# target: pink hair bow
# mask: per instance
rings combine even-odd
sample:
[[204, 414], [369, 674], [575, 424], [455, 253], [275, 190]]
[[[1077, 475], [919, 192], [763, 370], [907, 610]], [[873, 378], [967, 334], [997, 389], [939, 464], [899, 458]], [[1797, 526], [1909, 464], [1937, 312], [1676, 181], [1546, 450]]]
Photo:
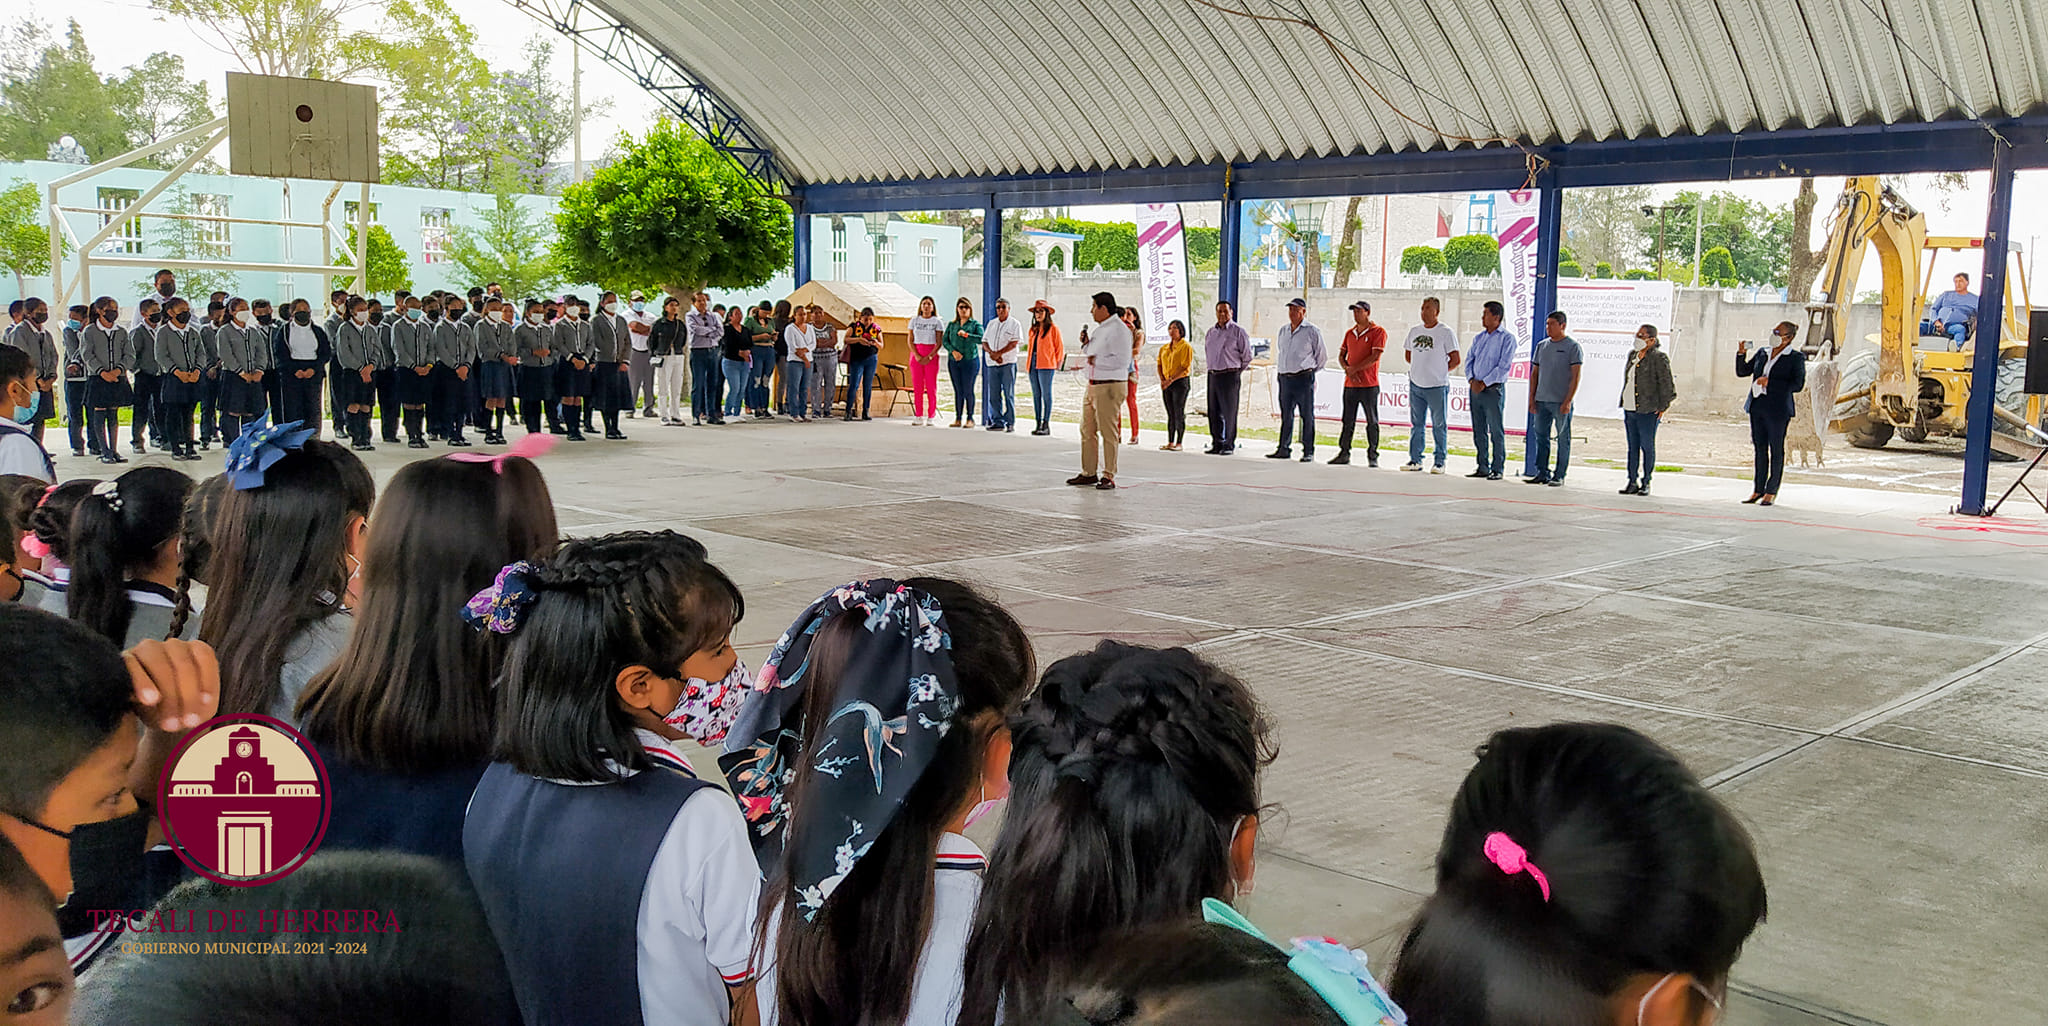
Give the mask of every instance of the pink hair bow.
[[461, 452], [448, 454], [445, 458], [466, 463], [489, 463], [495, 472], [501, 474], [506, 461], [514, 457], [534, 460], [550, 451], [558, 443], [556, 437], [550, 434], [536, 433], [526, 435], [505, 452], [495, 456], [483, 453]]
[[1492, 832], [1485, 838], [1483, 852], [1503, 873], [1511, 876], [1526, 871], [1539, 886], [1544, 900], [1548, 902], [1551, 896], [1550, 886], [1544, 873], [1529, 860], [1525, 849], [1503, 832]]

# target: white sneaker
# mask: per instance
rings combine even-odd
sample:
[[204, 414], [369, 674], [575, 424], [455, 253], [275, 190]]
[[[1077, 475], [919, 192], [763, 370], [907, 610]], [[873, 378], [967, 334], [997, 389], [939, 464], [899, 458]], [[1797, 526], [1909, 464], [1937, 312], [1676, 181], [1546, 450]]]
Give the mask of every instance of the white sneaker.
[[1401, 466], [1400, 469], [1406, 472], [1418, 472], [1423, 470], [1423, 464], [1410, 462]]
[[1440, 465], [1435, 465], [1430, 468], [1430, 473], [1436, 475], [1441, 475], [1445, 473], [1445, 468]]

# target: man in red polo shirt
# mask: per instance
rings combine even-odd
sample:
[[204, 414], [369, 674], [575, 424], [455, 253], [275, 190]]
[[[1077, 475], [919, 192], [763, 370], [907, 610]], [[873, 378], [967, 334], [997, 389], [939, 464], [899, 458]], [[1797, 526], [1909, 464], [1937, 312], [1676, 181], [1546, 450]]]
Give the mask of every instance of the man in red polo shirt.
[[1362, 407], [1367, 419], [1367, 459], [1369, 467], [1377, 467], [1380, 433], [1377, 407], [1379, 392], [1379, 361], [1386, 345], [1386, 330], [1372, 321], [1370, 303], [1361, 300], [1351, 305], [1355, 324], [1346, 332], [1339, 350], [1339, 361], [1345, 372], [1345, 385], [1342, 392], [1343, 422], [1337, 455], [1329, 461], [1333, 465], [1345, 465], [1350, 463], [1350, 450], [1358, 412]]

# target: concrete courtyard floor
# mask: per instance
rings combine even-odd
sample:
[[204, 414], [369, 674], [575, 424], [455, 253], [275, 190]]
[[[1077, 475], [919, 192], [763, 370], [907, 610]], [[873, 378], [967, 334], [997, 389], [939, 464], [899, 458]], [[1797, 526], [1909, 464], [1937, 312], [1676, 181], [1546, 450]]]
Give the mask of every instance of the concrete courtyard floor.
[[[1063, 487], [1079, 463], [1076, 429], [1061, 424], [1052, 438], [909, 426], [908, 420], [674, 429], [634, 419], [631, 441], [564, 446], [541, 462], [570, 535], [669, 526], [700, 538], [748, 597], [739, 639], [751, 667], [804, 604], [832, 585], [878, 571], [950, 574], [992, 587], [1030, 629], [1045, 663], [1106, 638], [1193, 647], [1249, 680], [1272, 718], [1280, 754], [1264, 781], [1272, 815], [1249, 914], [1274, 934], [1327, 933], [1366, 947], [1379, 967], [1427, 888], [1444, 814], [1478, 744], [1495, 728], [1562, 720], [1613, 720], [1639, 727], [1677, 750], [1754, 831], [1770, 889], [1770, 917], [1737, 966], [1727, 1021], [1735, 1026], [1825, 1023], [2048, 1023], [2040, 954], [2048, 944], [2048, 521], [2017, 518], [1966, 524], [1944, 515], [1952, 496], [1792, 485], [1776, 509], [1740, 505], [1741, 482], [1672, 474], [1648, 500], [1617, 496], [1619, 471], [1577, 467], [1563, 489], [1465, 480], [1470, 461], [1455, 458], [1447, 476], [1324, 466], [1200, 453], [1127, 447], [1116, 493]], [[382, 478], [414, 454], [387, 446], [370, 459]]]

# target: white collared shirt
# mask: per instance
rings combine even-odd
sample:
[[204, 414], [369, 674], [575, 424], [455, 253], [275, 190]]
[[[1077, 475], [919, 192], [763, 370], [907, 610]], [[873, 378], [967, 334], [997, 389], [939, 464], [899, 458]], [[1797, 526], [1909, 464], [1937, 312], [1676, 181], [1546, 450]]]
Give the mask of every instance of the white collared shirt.
[[[738, 807], [726, 792], [707, 786], [689, 797], [677, 812], [650, 865], [636, 922], [638, 941], [637, 967], [643, 1018], [648, 1022], [725, 1022], [730, 1005], [727, 987], [744, 983], [748, 978], [761, 876]], [[635, 730], [641, 741], [664, 744], [656, 734]]]
[[[985, 856], [975, 843], [961, 834], [943, 832], [937, 845], [931, 922], [918, 964], [904, 1026], [953, 1026], [959, 1014], [964, 988], [964, 954], [981, 888]], [[756, 990], [761, 1026], [774, 1026], [778, 1022], [773, 938], [777, 935], [773, 932]]]
[[1112, 317], [1090, 326], [1088, 343], [1083, 348], [1083, 354], [1094, 358], [1087, 375], [1091, 381], [1111, 381], [1128, 377], [1133, 367], [1132, 352], [1132, 336], [1128, 327], [1120, 318]]
[[1784, 354], [1793, 348], [1789, 342], [1771, 354], [1760, 377], [1753, 379], [1751, 390], [1752, 397], [1760, 397], [1766, 394], [1767, 389], [1764, 383], [1774, 368], [1776, 363]]
[[788, 353], [787, 362], [801, 362], [815, 348], [815, 338], [808, 325], [800, 325], [792, 323], [784, 328], [784, 339]]
[[[1004, 320], [991, 321], [984, 326], [983, 344], [988, 350], [984, 355], [984, 362], [991, 366], [1001, 366], [1015, 363], [1023, 351], [1024, 329], [1022, 323], [1013, 316]], [[1005, 346], [1014, 346], [1009, 353], [998, 355]]]
[[650, 348], [651, 332], [652, 327], [657, 318], [655, 314], [644, 311], [637, 312], [629, 310], [622, 315], [630, 324], [645, 326], [650, 330], [646, 334], [634, 333], [627, 329], [632, 350], [640, 352], [648, 352]]

